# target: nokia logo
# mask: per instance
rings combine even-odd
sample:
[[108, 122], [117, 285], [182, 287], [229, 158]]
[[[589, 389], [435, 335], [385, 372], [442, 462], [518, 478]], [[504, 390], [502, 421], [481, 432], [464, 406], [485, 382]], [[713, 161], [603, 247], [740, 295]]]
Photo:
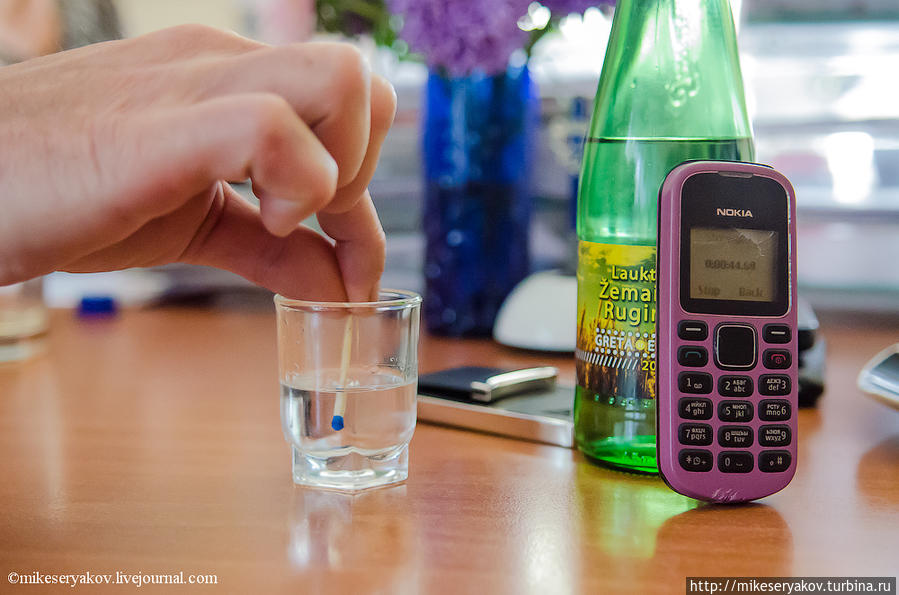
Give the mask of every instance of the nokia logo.
[[717, 208], [715, 213], [720, 216], [750, 217], [748, 218], [754, 217], [751, 211], [747, 209]]

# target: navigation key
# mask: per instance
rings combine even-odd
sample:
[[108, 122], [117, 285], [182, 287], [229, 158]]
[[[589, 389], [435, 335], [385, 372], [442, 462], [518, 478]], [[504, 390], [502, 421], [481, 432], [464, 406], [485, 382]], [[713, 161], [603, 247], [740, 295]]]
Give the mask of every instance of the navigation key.
[[677, 360], [680, 365], [691, 367], [704, 367], [708, 362], [708, 352], [703, 347], [684, 346], [678, 347], [677, 356]]
[[763, 331], [763, 340], [768, 343], [780, 344], [789, 343], [791, 339], [791, 330], [788, 325], [774, 324], [769, 324], [764, 326]]
[[764, 351], [763, 356], [763, 364], [766, 368], [773, 369], [786, 369], [790, 367], [791, 363], [791, 355], [789, 351], [778, 349], [769, 349]]

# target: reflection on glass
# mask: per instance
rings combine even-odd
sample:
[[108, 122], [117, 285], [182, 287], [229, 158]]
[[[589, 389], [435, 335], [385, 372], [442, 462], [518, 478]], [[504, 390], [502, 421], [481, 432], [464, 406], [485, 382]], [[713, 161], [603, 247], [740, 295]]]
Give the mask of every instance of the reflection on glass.
[[411, 513], [405, 485], [355, 495], [315, 489], [294, 489], [288, 519], [289, 527], [288, 560], [303, 576], [303, 592], [381, 592], [386, 593], [415, 592], [419, 581], [416, 570], [418, 565], [413, 540], [415, 518]]

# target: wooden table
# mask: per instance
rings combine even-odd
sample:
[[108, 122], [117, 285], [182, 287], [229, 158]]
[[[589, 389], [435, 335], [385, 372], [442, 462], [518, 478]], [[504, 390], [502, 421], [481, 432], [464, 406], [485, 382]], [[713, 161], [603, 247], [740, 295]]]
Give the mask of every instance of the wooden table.
[[[47, 354], [26, 363], [0, 368], [0, 570], [22, 574], [76, 573], [217, 574], [216, 592], [457, 593], [684, 592], [686, 575], [896, 575], [899, 570], [899, 413], [862, 396], [854, 385], [861, 364], [884, 346], [899, 339], [899, 320], [826, 321], [823, 330], [829, 342], [828, 389], [817, 408], [800, 412], [800, 468], [790, 487], [756, 505], [737, 507], [701, 506], [668, 490], [659, 479], [615, 472], [591, 465], [576, 451], [421, 424], [411, 445], [410, 479], [404, 485], [351, 497], [293, 487], [289, 472], [289, 452], [280, 431], [273, 313], [170, 308], [125, 312], [110, 320], [79, 321], [68, 311], [54, 312]], [[547, 362], [572, 373], [571, 361], [504, 349], [490, 342], [423, 339], [422, 372], [457, 364], [490, 363], [502, 366]], [[38, 587], [16, 589], [0, 578], [0, 592], [42, 592]], [[181, 587], [178, 592], [204, 591], [203, 587]], [[81, 592], [116, 592], [110, 587]], [[117, 590], [134, 593], [131, 584]]]

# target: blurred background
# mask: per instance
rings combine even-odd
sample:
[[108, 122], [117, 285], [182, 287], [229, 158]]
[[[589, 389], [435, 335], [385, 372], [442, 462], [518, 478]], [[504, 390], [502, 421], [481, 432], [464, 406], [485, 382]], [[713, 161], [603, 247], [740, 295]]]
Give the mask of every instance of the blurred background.
[[[800, 292], [818, 309], [837, 309], [886, 313], [899, 311], [899, 80], [899, 4], [894, 0], [756, 0], [734, 3], [747, 97], [755, 131], [758, 160], [784, 172], [793, 181], [798, 199]], [[529, 238], [532, 270], [571, 267], [575, 250], [572, 207], [580, 145], [589, 117], [611, 23], [612, 8], [606, 6], [563, 18], [534, 50], [529, 64], [539, 92], [540, 110], [533, 181], [537, 204]], [[307, 37], [340, 38], [340, 34], [313, 32], [314, 23], [290, 13], [307, 14], [313, 0], [154, 0], [123, 0], [48, 2], [67, 7], [52, 28], [40, 30], [36, 40], [23, 40], [20, 26], [0, 29], [0, 57], [8, 61], [43, 52], [55, 34], [68, 47], [119, 35], [133, 36], [180, 23], [204, 23], [277, 44]], [[391, 80], [398, 90], [399, 110], [371, 188], [388, 236], [388, 259], [384, 285], [419, 290], [423, 289], [421, 106], [428, 68], [362, 36], [354, 40], [370, 58], [373, 68]], [[161, 295], [187, 295], [246, 289], [247, 283], [231, 274], [176, 265], [153, 271], [80, 276], [57, 274], [47, 279], [46, 296], [52, 305], [70, 305], [85, 293], [112, 293], [123, 303], [146, 303]], [[534, 5], [533, 18], [540, 19], [539, 5]], [[33, 7], [44, 0], [28, 0]]]

